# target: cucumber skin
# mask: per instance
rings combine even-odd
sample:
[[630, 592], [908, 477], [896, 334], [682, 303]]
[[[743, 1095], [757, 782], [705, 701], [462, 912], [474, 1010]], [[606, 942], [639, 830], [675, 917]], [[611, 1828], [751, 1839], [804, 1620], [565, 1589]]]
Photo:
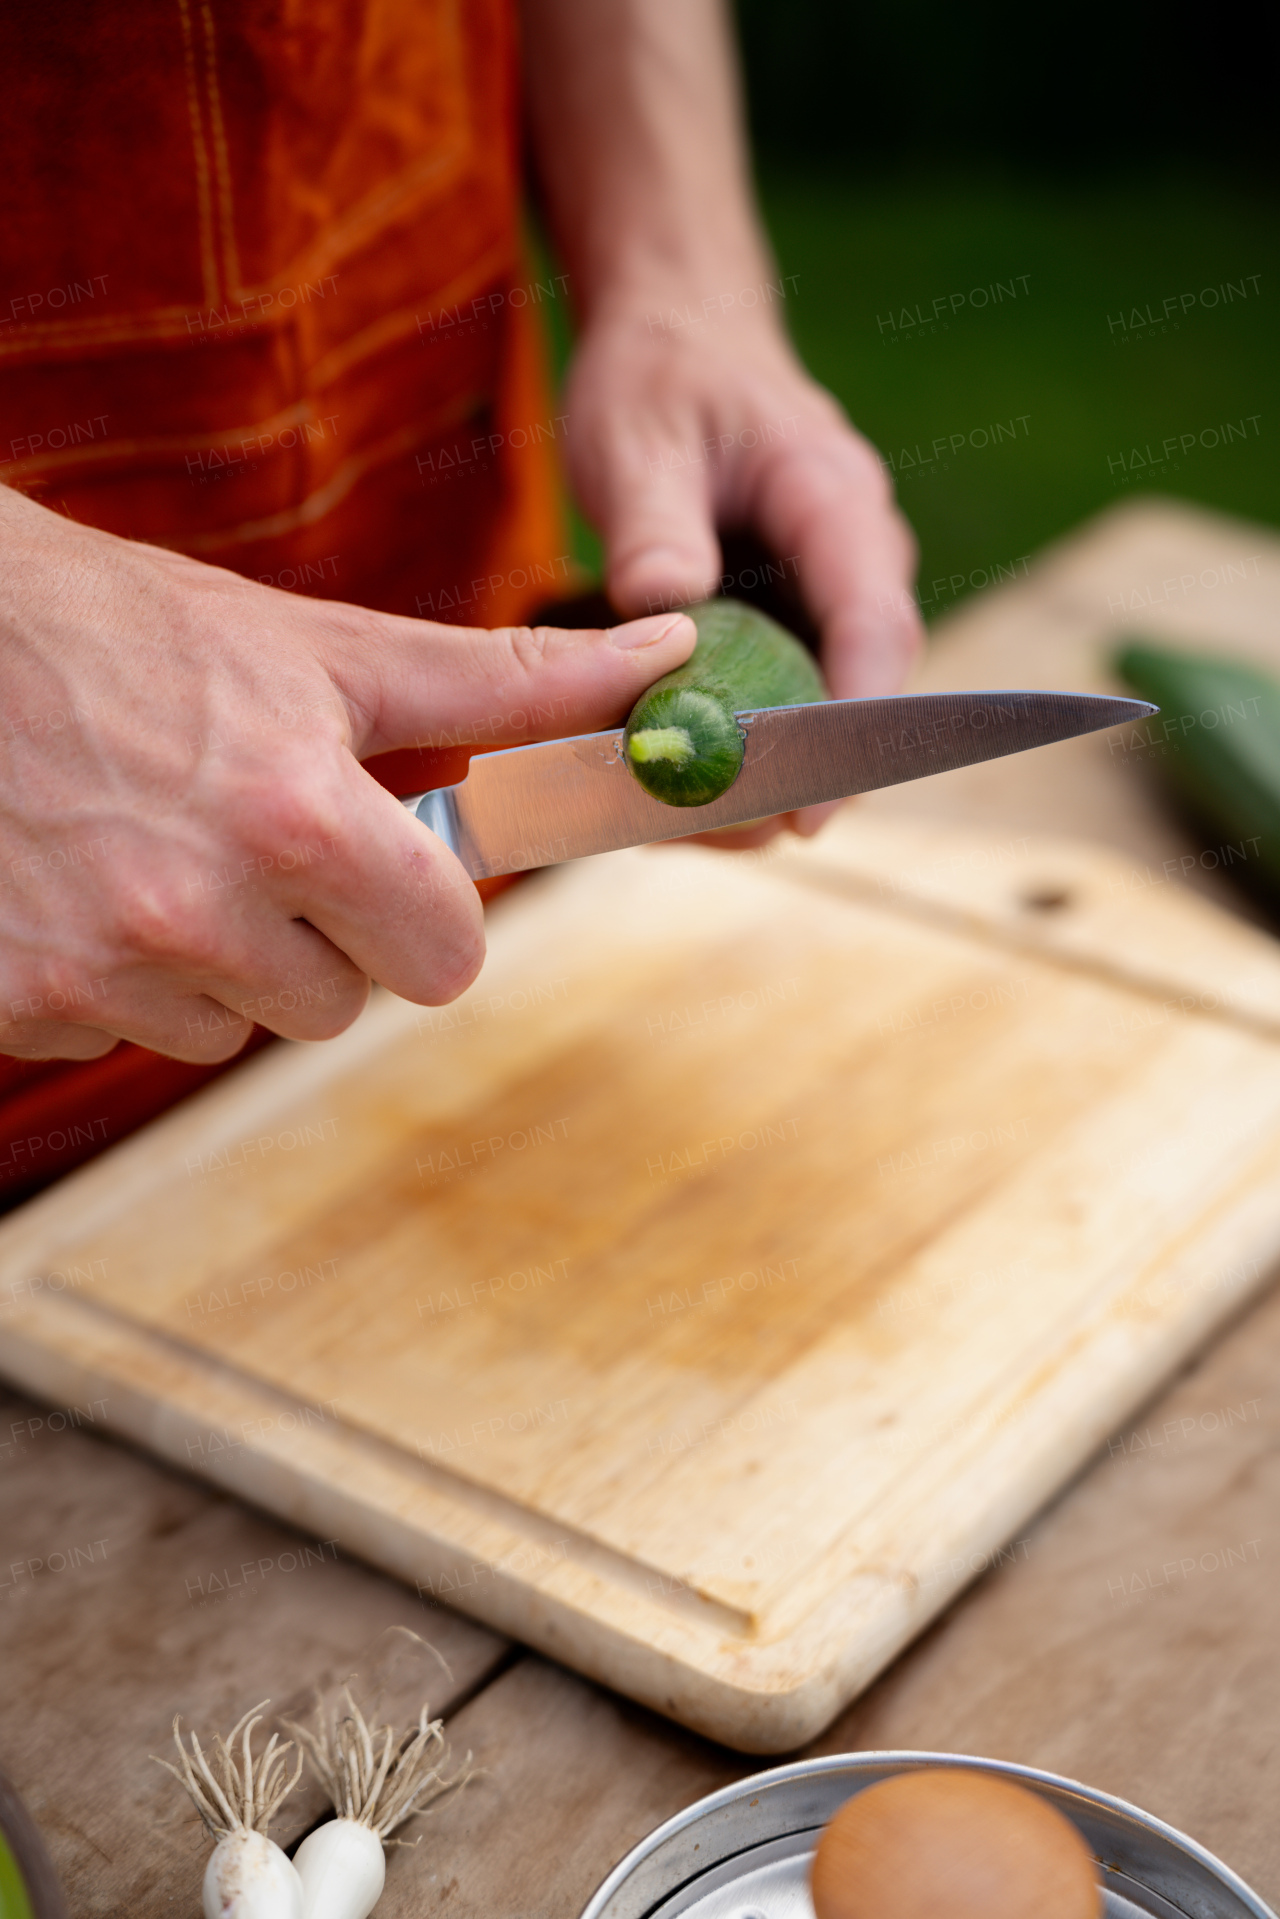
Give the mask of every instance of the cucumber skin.
[[[651, 795], [668, 805], [696, 807], [711, 803], [729, 789], [741, 768], [745, 748], [734, 714], [762, 707], [813, 703], [829, 697], [816, 662], [800, 641], [767, 616], [740, 602], [720, 598], [686, 608], [698, 628], [698, 640], [690, 660], [653, 684], [636, 703], [624, 729], [624, 756], [629, 770]], [[638, 731], [675, 726], [687, 731], [695, 749], [694, 757], [681, 766], [669, 761], [633, 762], [629, 749], [632, 736]]]
[[[1161, 765], [1180, 800], [1202, 821], [1231, 839], [1258, 839], [1256, 874], [1264, 878], [1270, 892], [1280, 894], [1280, 684], [1249, 664], [1213, 656], [1187, 655], [1140, 640], [1127, 645], [1114, 656], [1117, 672], [1136, 693], [1161, 707], [1160, 715], [1142, 723], [1167, 745]], [[1204, 714], [1216, 713], [1213, 725], [1205, 725]]]

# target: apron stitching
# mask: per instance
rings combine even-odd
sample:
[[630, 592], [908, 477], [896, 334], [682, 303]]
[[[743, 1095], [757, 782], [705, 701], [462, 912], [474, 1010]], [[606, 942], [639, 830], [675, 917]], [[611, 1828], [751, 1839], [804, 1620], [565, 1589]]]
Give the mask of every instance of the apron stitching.
[[[3, 463], [10, 482], [19, 482], [69, 469], [87, 471], [104, 463], [136, 455], [178, 453], [229, 444], [236, 439], [315, 417], [313, 402], [308, 398], [261, 422], [199, 435], [159, 435], [109, 441], [88, 449], [70, 449]], [[296, 384], [314, 391], [322, 389], [366, 359], [410, 335], [424, 315], [419, 309], [405, 307], [385, 316], [333, 348], [309, 369], [295, 370]], [[425, 305], [426, 315], [434, 316], [457, 304], [478, 287], [491, 286], [501, 275], [494, 269], [510, 268], [513, 256], [506, 243], [496, 243], [466, 272], [432, 295]]]
[[213, 142], [226, 283], [228, 289], [238, 287], [241, 278], [235, 234], [234, 202], [228, 152], [218, 79], [214, 20], [209, 0], [202, 0], [201, 9], [204, 32], [206, 97]]
[[469, 417], [490, 402], [486, 396], [471, 395], [450, 403], [427, 419], [400, 428], [340, 464], [326, 484], [297, 505], [265, 518], [185, 538], [153, 538], [150, 543], [189, 553], [212, 552], [253, 541], [271, 539], [321, 519], [337, 505], [369, 471]]
[[[204, 447], [227, 447], [237, 440], [316, 418], [312, 399], [302, 399], [280, 413], [246, 426], [233, 426], [205, 434], [148, 434], [147, 438], [111, 439], [99, 445], [35, 455], [24, 461], [0, 461], [10, 469], [5, 479], [14, 485], [68, 470], [88, 472], [95, 466], [145, 455], [192, 453]], [[297, 385], [316, 392], [383, 349], [406, 339], [423, 317], [416, 307], [400, 307], [323, 354], [312, 368], [293, 368]], [[510, 248], [501, 241], [424, 303], [428, 317], [444, 313], [478, 288], [494, 285], [502, 270], [512, 267]]]
[[[425, 203], [453, 183], [454, 156], [432, 161], [426, 168], [415, 166], [382, 195], [377, 206], [359, 208], [324, 230], [307, 251], [258, 288], [237, 290], [241, 300], [254, 299], [288, 285], [376, 240], [392, 223], [396, 197], [407, 198], [416, 187], [431, 187], [434, 193], [422, 196]], [[27, 326], [20, 337], [0, 341], [0, 360], [20, 357], [42, 347], [56, 348], [64, 343], [112, 344], [150, 338], [181, 338], [190, 336], [190, 308], [166, 306], [132, 316], [108, 315]], [[246, 330], [278, 328], [289, 321], [292, 311], [232, 323]], [[211, 251], [207, 259], [216, 280], [216, 255]], [[207, 301], [209, 308], [217, 308], [217, 298]], [[384, 216], [382, 228], [374, 224], [379, 215]]]
[[[308, 387], [321, 388], [379, 350], [410, 334], [417, 327], [423, 315], [419, 308], [402, 307], [332, 347], [311, 368], [307, 377]], [[428, 317], [440, 312], [477, 290], [491, 284], [513, 265], [513, 249], [508, 243], [499, 241], [446, 287], [433, 292], [424, 303]]]
[[182, 27], [187, 100], [194, 152], [197, 206], [205, 298], [210, 306], [216, 306], [221, 293], [214, 240], [209, 161], [203, 128], [196, 71], [189, 0], [177, 0]]
[[0, 463], [10, 466], [15, 480], [75, 466], [78, 459], [84, 469], [121, 459], [170, 454], [177, 455], [203, 449], [225, 448], [237, 441], [297, 424], [306, 424], [316, 419], [315, 409], [310, 399], [303, 399], [259, 422], [200, 434], [150, 435], [108, 440], [90, 448], [51, 452], [44, 456], [35, 455], [21, 461]]

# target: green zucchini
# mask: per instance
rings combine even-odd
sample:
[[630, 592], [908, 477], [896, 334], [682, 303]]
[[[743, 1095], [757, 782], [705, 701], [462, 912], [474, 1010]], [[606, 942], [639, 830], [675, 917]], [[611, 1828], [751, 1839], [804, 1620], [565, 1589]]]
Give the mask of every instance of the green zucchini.
[[829, 697], [816, 661], [800, 641], [763, 613], [735, 600], [717, 599], [686, 608], [698, 629], [698, 640], [690, 660], [654, 683], [637, 701], [624, 730], [624, 753], [629, 770], [653, 797], [672, 806], [699, 807], [719, 798], [735, 781], [744, 757], [744, 739], [735, 714], [760, 707], [813, 703]]
[[1202, 825], [1247, 848], [1238, 857], [1259, 863], [1250, 869], [1273, 891], [1280, 889], [1280, 683], [1251, 665], [1225, 657], [1184, 654], [1140, 640], [1122, 647], [1113, 661], [1120, 675], [1138, 695], [1158, 705], [1162, 711], [1132, 730], [1134, 750], [1153, 752], [1177, 797]]

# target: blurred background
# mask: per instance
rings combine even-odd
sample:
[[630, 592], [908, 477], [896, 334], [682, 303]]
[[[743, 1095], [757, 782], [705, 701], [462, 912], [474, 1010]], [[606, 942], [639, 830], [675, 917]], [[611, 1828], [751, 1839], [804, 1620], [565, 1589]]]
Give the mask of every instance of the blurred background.
[[[924, 0], [899, 8], [878, 0], [738, 0], [737, 13], [760, 198], [787, 291], [786, 318], [804, 360], [893, 465], [900, 500], [920, 539], [919, 599], [929, 620], [1088, 515], [1137, 490], [1175, 494], [1255, 521], [1280, 522], [1276, 459], [1278, 360], [1276, 22], [1189, 8], [1082, 4], [1048, 13], [993, 0], [976, 11]], [[599, 548], [580, 522], [574, 534], [579, 559], [595, 572]], [[967, 436], [955, 457], [926, 460], [933, 439]], [[984, 449], [967, 443], [999, 422], [1005, 433]], [[1168, 437], [1180, 442], [1176, 457], [1160, 458]]]

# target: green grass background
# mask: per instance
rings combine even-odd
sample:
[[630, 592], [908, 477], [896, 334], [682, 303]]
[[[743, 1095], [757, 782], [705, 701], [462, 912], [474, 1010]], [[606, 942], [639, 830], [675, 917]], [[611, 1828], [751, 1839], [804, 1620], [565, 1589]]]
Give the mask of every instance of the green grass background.
[[[793, 337], [810, 371], [839, 398], [857, 425], [886, 453], [1026, 414], [1016, 440], [959, 454], [900, 477], [899, 498], [921, 541], [920, 594], [928, 618], [967, 594], [969, 575], [1029, 553], [1095, 511], [1140, 489], [1172, 494], [1257, 521], [1280, 523], [1277, 394], [1278, 229], [1269, 193], [1198, 172], [1071, 183], [998, 171], [934, 168], [922, 176], [876, 177], [811, 161], [803, 166], [761, 165], [760, 197], [781, 272], [796, 277], [784, 310]], [[1132, 480], [1108, 467], [1108, 458], [1250, 415], [1260, 415], [1246, 440], [1192, 451]], [[1244, 300], [1181, 312], [1160, 332], [1109, 329], [1109, 317], [1256, 274]], [[933, 328], [892, 331], [877, 324], [881, 317], [1022, 274], [1017, 299], [977, 310], [967, 304]], [[599, 544], [580, 521], [573, 536], [581, 563], [598, 571]], [[562, 325], [555, 345], [562, 364], [569, 343]]]

